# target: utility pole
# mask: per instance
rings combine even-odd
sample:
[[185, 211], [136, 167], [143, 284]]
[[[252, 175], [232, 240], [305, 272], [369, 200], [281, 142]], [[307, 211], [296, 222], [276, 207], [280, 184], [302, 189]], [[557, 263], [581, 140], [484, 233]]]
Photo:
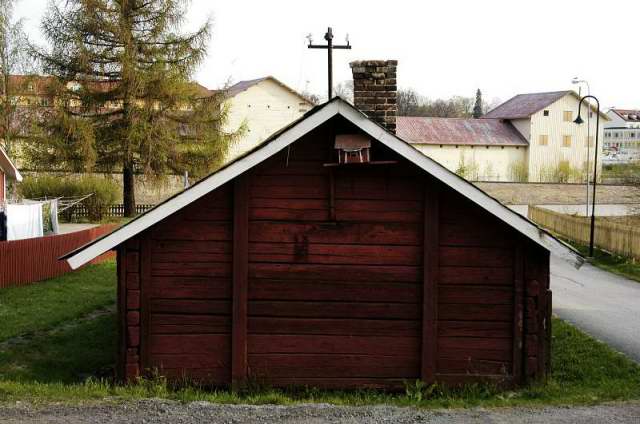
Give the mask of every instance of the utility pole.
[[327, 49], [328, 53], [328, 99], [329, 101], [332, 97], [333, 74], [332, 69], [332, 53], [333, 49], [352, 49], [347, 35], [345, 45], [333, 45], [333, 35], [332, 28], [329, 26], [324, 38], [328, 43], [325, 45], [314, 45], [310, 35], [308, 36], [309, 42], [308, 48], [313, 49]]

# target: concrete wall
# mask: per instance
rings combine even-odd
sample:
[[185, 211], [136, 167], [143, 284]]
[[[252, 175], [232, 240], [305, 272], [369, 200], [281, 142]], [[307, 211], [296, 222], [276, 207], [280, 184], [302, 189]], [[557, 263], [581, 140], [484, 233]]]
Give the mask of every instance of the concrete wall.
[[463, 176], [469, 180], [492, 181], [511, 181], [518, 180], [521, 174], [520, 169], [526, 169], [526, 147], [502, 146], [470, 146], [432, 145], [414, 145], [418, 150], [456, 173], [464, 165], [468, 170]]
[[313, 106], [299, 96], [272, 80], [267, 79], [228, 99], [229, 113], [226, 130], [235, 131], [244, 123], [246, 124], [246, 133], [229, 152], [229, 160], [251, 149], [275, 132], [298, 118]]

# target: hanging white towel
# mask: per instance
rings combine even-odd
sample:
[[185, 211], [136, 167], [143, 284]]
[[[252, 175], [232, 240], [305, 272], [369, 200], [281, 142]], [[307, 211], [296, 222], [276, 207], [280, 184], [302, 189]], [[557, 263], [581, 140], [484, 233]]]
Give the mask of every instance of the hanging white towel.
[[43, 226], [42, 203], [35, 203], [33, 204], [9, 204], [6, 206], [7, 224], [7, 240], [16, 240], [25, 239], [43, 236]]

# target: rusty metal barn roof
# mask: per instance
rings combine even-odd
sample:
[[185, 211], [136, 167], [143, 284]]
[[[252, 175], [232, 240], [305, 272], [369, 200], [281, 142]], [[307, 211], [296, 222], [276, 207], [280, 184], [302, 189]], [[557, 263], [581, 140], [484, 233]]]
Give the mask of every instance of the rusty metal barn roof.
[[516, 119], [523, 118], [527, 118], [558, 100], [568, 94], [573, 92], [569, 90], [561, 91], [537, 93], [519, 94], [498, 106], [484, 115], [483, 118]]
[[412, 144], [464, 145], [499, 146], [527, 146], [529, 142], [507, 121], [496, 119], [450, 118], [422, 117], [397, 117], [397, 133], [399, 137]]

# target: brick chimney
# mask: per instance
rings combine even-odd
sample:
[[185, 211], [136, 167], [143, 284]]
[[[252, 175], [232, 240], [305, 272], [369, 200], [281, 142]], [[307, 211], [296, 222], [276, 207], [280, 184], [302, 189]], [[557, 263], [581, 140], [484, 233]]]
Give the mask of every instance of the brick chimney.
[[350, 65], [352, 70], [354, 86], [354, 105], [370, 118], [388, 129], [392, 133], [396, 133], [397, 99], [397, 85], [396, 78], [397, 60], [365, 60], [351, 62]]

